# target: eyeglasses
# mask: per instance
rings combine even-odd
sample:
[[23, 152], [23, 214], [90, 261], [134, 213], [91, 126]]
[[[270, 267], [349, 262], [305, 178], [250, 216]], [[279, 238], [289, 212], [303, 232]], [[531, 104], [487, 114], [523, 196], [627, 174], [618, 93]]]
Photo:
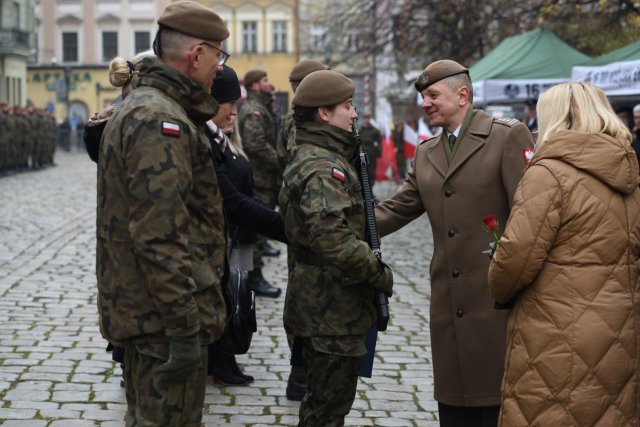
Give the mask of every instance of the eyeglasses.
[[230, 54], [226, 52], [207, 42], [202, 42], [198, 44], [201, 45], [206, 45], [210, 47], [215, 49], [217, 52], [218, 65], [220, 66], [224, 65], [229, 58]]

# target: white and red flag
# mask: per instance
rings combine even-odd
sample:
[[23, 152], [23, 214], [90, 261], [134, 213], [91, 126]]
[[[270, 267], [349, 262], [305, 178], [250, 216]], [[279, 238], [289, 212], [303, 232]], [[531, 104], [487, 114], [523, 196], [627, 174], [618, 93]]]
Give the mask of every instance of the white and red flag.
[[405, 123], [403, 127], [404, 147], [404, 156], [406, 159], [410, 159], [414, 156], [416, 148], [420, 141], [418, 134], [409, 124]]

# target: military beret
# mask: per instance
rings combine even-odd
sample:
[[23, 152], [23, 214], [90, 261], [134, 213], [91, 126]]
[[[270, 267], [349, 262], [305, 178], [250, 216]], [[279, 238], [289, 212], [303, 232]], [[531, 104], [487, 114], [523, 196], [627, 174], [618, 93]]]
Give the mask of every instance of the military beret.
[[241, 91], [240, 86], [236, 72], [230, 67], [223, 65], [223, 71], [217, 74], [213, 81], [211, 92], [212, 97], [220, 104], [221, 104], [237, 100], [241, 97]]
[[245, 88], [250, 88], [253, 83], [259, 82], [259, 80], [268, 75], [267, 74], [264, 70], [257, 69], [253, 69], [253, 70], [248, 71], [245, 75], [243, 80]]
[[183, 0], [172, 3], [167, 6], [158, 20], [159, 25], [190, 36], [208, 41], [219, 42], [228, 38], [229, 33], [222, 20], [213, 10], [199, 3], [192, 1]]
[[294, 106], [307, 107], [322, 107], [335, 105], [353, 96], [356, 87], [352, 80], [337, 72], [330, 70], [320, 70], [308, 74], [301, 82], [296, 91], [292, 102]]
[[416, 80], [414, 84], [415, 88], [419, 93], [431, 85], [445, 78], [464, 73], [469, 73], [468, 69], [455, 61], [451, 60], [439, 60], [429, 64]]
[[293, 68], [289, 76], [289, 82], [300, 82], [305, 77], [312, 72], [322, 70], [328, 70], [330, 67], [318, 61], [312, 60], [304, 60], [297, 63]]

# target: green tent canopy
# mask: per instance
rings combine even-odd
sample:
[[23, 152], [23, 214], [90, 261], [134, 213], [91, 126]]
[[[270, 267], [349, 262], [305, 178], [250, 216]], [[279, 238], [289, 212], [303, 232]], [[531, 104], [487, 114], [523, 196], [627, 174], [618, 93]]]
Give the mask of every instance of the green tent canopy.
[[615, 62], [629, 61], [640, 60], [640, 38], [639, 40], [595, 58], [580, 65], [589, 66], [595, 66], [606, 65]]
[[570, 78], [573, 65], [585, 63], [591, 58], [570, 46], [546, 29], [537, 29], [522, 34], [504, 39], [500, 44], [470, 68], [470, 75], [474, 82], [492, 79], [545, 79]]

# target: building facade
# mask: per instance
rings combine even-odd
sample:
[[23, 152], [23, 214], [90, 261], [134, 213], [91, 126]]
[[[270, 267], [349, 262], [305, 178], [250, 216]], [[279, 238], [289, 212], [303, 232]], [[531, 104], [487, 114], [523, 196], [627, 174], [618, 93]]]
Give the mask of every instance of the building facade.
[[35, 22], [34, 11], [34, 0], [1, 0], [0, 5], [0, 102], [24, 106], [27, 99], [27, 61], [33, 48], [33, 34]]
[[[112, 102], [121, 93], [109, 84], [107, 67], [112, 58], [119, 56], [130, 59], [140, 52], [150, 49], [157, 27], [157, 19], [171, 0], [35, 0], [35, 46], [28, 72], [28, 100], [38, 107], [54, 110], [59, 122], [66, 116], [73, 121], [85, 121], [91, 114]], [[226, 23], [231, 34], [223, 47], [232, 54], [228, 64], [235, 69], [241, 79], [246, 71], [255, 68], [265, 69], [276, 89], [279, 108], [285, 112], [292, 95], [287, 78], [290, 69], [298, 60], [296, 35], [297, 30], [296, 7], [297, 0], [257, 0], [251, 1], [229, 0], [200, 0], [199, 2], [217, 12]]]
[[59, 122], [66, 117], [73, 122], [85, 122], [89, 116], [114, 100], [121, 92], [111, 86], [108, 79], [108, 65], [113, 57], [133, 58], [137, 53], [150, 49], [157, 26], [156, 19], [170, 0], [36, 0], [35, 11], [36, 16], [35, 43], [28, 70], [28, 100], [37, 107], [45, 108], [54, 112]]

